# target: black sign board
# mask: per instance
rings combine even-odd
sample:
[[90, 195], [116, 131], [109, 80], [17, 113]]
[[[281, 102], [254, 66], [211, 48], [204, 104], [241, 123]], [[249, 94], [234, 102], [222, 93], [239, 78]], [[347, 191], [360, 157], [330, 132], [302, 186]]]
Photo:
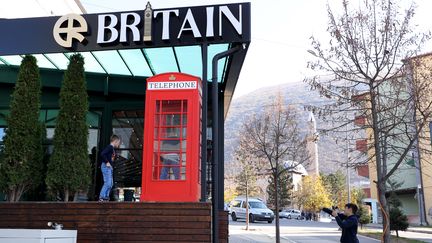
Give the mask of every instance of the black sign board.
[[34, 18], [12, 19], [0, 19], [0, 25], [1, 36], [0, 41], [0, 55], [6, 55], [75, 52], [135, 48], [173, 46], [225, 43], [245, 43], [250, 42], [251, 35], [250, 24], [250, 3], [232, 4], [163, 9], [152, 9], [148, 3], [146, 10], [136, 11], [78, 15], [72, 14], [63, 16]]

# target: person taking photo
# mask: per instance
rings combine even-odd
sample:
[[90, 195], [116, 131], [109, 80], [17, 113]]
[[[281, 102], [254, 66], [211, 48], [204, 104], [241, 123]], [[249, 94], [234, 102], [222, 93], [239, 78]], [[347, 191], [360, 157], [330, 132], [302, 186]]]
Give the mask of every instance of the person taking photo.
[[357, 205], [349, 203], [345, 205], [344, 213], [339, 213], [337, 208], [333, 209], [334, 210], [327, 208], [323, 208], [323, 211], [327, 213], [332, 215], [335, 219], [337, 223], [342, 230], [342, 234], [340, 240], [341, 243], [360, 243], [357, 237], [358, 223], [359, 225], [357, 213], [358, 209]]

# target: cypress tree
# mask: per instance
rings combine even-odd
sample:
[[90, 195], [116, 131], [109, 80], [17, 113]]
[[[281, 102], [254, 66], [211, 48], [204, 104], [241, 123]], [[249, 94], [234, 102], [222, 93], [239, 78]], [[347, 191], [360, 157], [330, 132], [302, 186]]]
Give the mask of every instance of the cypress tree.
[[359, 221], [361, 228], [362, 230], [363, 228], [363, 226], [370, 223], [371, 219], [371, 216], [366, 206], [364, 205], [358, 204], [358, 210], [357, 214], [359, 217]]
[[19, 201], [22, 195], [30, 189], [39, 185], [42, 179], [42, 147], [41, 143], [42, 129], [39, 120], [40, 107], [41, 85], [39, 71], [36, 58], [30, 55], [26, 55], [23, 59], [19, 69], [18, 78], [11, 98], [10, 109], [10, 115], [6, 118], [7, 124], [6, 134], [4, 138], [4, 148], [2, 158], [0, 162], [0, 177], [2, 189], [6, 194], [8, 201]]
[[[399, 236], [399, 231], [404, 231], [408, 229], [409, 225], [408, 218], [400, 208], [402, 207], [402, 202], [394, 191], [391, 191], [389, 199], [388, 197], [388, 201], [390, 208], [389, 212], [390, 224], [390, 230], [392, 231], [396, 231], [396, 234], [398, 238]], [[393, 189], [399, 188], [402, 183], [398, 183], [393, 181], [389, 181], [389, 183]]]
[[70, 57], [70, 62], [65, 73], [60, 93], [60, 109], [56, 123], [53, 141], [54, 149], [48, 165], [46, 183], [51, 192], [56, 193], [63, 194], [65, 202], [69, 200], [69, 195], [83, 189], [87, 189], [90, 182], [90, 167], [87, 142], [88, 140], [88, 128], [86, 122], [86, 115], [88, 111], [88, 97], [86, 89], [86, 85], [84, 69], [84, 58], [79, 54], [75, 54]]
[[[278, 201], [280, 208], [284, 207], [289, 206], [292, 200], [292, 194], [294, 186], [293, 187], [291, 175], [288, 171], [284, 171], [283, 173], [279, 175], [278, 180], [278, 184], [279, 188], [278, 193]], [[274, 207], [275, 203], [275, 199], [274, 180], [273, 176], [269, 176], [268, 181], [269, 185], [268, 185], [266, 190], [268, 195], [268, 199], [267, 202]], [[283, 166], [280, 166], [279, 171], [281, 171], [285, 169]]]

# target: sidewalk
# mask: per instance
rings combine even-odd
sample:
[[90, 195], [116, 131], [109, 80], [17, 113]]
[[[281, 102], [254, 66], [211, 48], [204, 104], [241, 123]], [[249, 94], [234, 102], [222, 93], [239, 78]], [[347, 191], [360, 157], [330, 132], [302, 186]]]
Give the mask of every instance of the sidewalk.
[[[421, 233], [432, 234], [432, 228], [430, 227], [414, 226], [410, 226], [407, 230], [407, 231], [412, 232]], [[382, 229], [382, 225], [380, 224], [368, 224], [363, 228]]]

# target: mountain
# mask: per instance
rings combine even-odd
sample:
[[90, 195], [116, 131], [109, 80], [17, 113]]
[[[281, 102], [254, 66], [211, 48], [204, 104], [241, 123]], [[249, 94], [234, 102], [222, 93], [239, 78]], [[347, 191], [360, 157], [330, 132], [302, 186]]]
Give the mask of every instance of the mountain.
[[[276, 96], [280, 93], [285, 101], [285, 104], [294, 106], [298, 112], [299, 122], [304, 136], [308, 131], [307, 121], [310, 113], [303, 108], [307, 105], [321, 106], [329, 102], [328, 98], [321, 97], [319, 93], [315, 91], [311, 91], [308, 85], [302, 82], [296, 83], [289, 83], [260, 89], [232, 100], [225, 122], [225, 161], [228, 171], [236, 168], [235, 163], [233, 159], [233, 155], [238, 144], [239, 132], [243, 124], [252, 114], [261, 112], [267, 107], [273, 104]], [[346, 171], [346, 168], [340, 164], [346, 162], [347, 155], [344, 151], [344, 145], [337, 144], [332, 137], [321, 135], [318, 143], [319, 159], [319, 170], [325, 174], [334, 172], [338, 170]], [[331, 125], [316, 117], [317, 126], [317, 130], [326, 129]], [[351, 169], [351, 181], [356, 182], [362, 179]], [[235, 170], [230, 172], [236, 173]]]

